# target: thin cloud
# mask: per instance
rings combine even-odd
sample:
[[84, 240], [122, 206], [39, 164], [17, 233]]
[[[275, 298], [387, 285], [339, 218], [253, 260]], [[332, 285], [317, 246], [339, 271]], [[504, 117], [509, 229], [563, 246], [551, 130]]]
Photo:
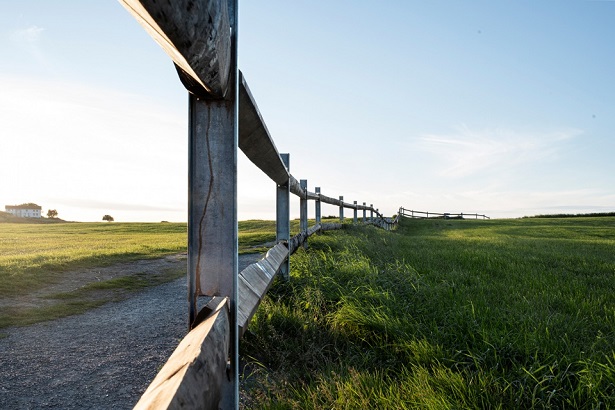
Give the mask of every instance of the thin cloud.
[[466, 126], [460, 126], [455, 133], [447, 134], [427, 134], [420, 137], [417, 143], [417, 148], [434, 156], [444, 164], [439, 174], [448, 177], [464, 177], [480, 172], [498, 170], [538, 161], [548, 160], [556, 158], [562, 142], [569, 140], [581, 134], [581, 131], [574, 129], [531, 133], [512, 130], [494, 129], [472, 130]]
[[11, 33], [10, 38], [13, 42], [20, 43], [30, 44], [31, 45], [39, 42], [42, 34], [45, 30], [44, 28], [33, 25], [32, 26], [22, 29], [15, 30]]
[[18, 48], [30, 56], [36, 63], [44, 66], [48, 66], [47, 60], [41, 46], [44, 28], [34, 25], [33, 25], [26, 28], [14, 30], [9, 36], [12, 43]]

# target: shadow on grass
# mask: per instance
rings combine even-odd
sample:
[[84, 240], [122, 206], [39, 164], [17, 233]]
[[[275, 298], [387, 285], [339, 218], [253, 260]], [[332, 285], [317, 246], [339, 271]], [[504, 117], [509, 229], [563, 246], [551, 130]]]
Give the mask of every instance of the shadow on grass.
[[558, 276], [544, 266], [562, 267], [559, 261], [571, 254], [568, 246], [552, 248], [552, 237], [545, 238], [544, 244], [520, 237], [502, 238], [495, 223], [468, 224], [467, 220], [450, 222], [443, 226], [427, 221], [392, 232], [352, 227], [311, 238], [309, 251], [299, 250], [291, 259], [291, 282], [276, 282], [262, 303], [242, 341], [241, 354], [250, 363], [244, 408], [308, 408], [591, 408], [615, 405], [615, 346], [609, 335], [615, 335], [615, 308], [609, 293], [615, 279], [602, 275], [604, 289], [592, 289], [592, 304], [579, 292], [594, 266], [612, 262], [611, 252], [603, 251], [574, 269], [586, 268], [585, 274], [577, 273], [578, 283]]

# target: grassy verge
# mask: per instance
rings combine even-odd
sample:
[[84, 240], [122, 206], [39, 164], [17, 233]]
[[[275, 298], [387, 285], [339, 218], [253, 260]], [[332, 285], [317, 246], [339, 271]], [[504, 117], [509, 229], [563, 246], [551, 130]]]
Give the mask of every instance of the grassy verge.
[[275, 284], [261, 305], [242, 344], [242, 354], [252, 362], [246, 407], [278, 409], [363, 408], [611, 408], [615, 403], [615, 218], [530, 219], [503, 221], [404, 221], [398, 232], [386, 232], [372, 228], [355, 228], [319, 236], [310, 241], [309, 251], [299, 251], [291, 260], [291, 282]]
[[47, 298], [49, 303], [44, 306], [31, 308], [17, 307], [11, 307], [0, 309], [0, 329], [11, 326], [23, 326], [44, 321], [56, 319], [72, 315], [84, 313], [88, 310], [112, 301], [119, 301], [129, 297], [132, 293], [150, 287], [159, 285], [185, 276], [185, 268], [171, 268], [154, 275], [139, 273], [133, 275], [116, 278], [100, 282], [93, 282], [73, 291], [54, 294]]

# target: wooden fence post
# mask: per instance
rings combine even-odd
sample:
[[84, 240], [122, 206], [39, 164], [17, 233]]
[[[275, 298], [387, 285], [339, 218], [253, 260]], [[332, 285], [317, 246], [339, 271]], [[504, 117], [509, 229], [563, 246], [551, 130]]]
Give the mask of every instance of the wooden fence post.
[[238, 136], [238, 71], [237, 66], [238, 0], [199, 2], [176, 1], [172, 3], [152, 0], [119, 0], [173, 60], [182, 83], [189, 92], [188, 195], [188, 315], [190, 328], [196, 325], [198, 307], [197, 298], [202, 295], [211, 298], [218, 296], [227, 297], [229, 302], [228, 352], [222, 355], [223, 373], [216, 376], [220, 383], [215, 400], [221, 399], [219, 403], [201, 403], [203, 407], [237, 408], [239, 398], [238, 394], [237, 259], [237, 158]]
[[353, 202], [354, 206], [354, 210], [353, 223], [356, 224], [358, 223], [357, 212], [357, 201], [355, 201]]
[[[285, 185], [277, 185], [276, 206], [276, 241], [279, 243], [284, 241], [290, 246], [289, 242], [290, 240], [290, 188], [288, 180]], [[289, 258], [281, 265], [280, 273], [283, 278], [287, 280], [289, 279], [290, 264], [289, 263], [290, 258]], [[289, 153], [279, 154], [283, 162], [288, 171], [290, 171], [289, 160]]]
[[366, 222], [366, 210], [365, 208], [366, 204], [367, 203], [363, 202], [363, 214], [362, 221], [364, 225]]
[[374, 222], [373, 211], [373, 204], [370, 204], [370, 222], [372, 223]]
[[[188, 249], [189, 289], [191, 295], [227, 296], [233, 304], [236, 300], [233, 295], [236, 290], [237, 262], [237, 208], [236, 204], [237, 188], [237, 136], [235, 101], [200, 99], [190, 93], [189, 146], [189, 186]], [[191, 325], [196, 313], [196, 299], [192, 299], [190, 309]]]
[[[231, 48], [229, 78], [225, 94], [215, 98], [205, 98], [192, 91], [189, 96], [189, 155], [188, 254], [189, 298], [201, 295], [209, 297], [220, 296], [229, 298], [230, 339], [228, 357], [228, 378], [221, 382], [221, 402], [226, 407], [238, 408], [239, 399], [239, 366], [238, 361], [239, 337], [237, 323], [238, 258], [237, 187], [238, 109], [237, 30], [237, 2], [229, 2], [229, 18], [231, 29]], [[192, 300], [189, 307], [190, 327], [195, 326], [196, 313], [198, 308], [196, 300]], [[179, 76], [190, 91], [186, 82], [187, 76]]]
[[315, 192], [319, 198], [315, 200], [315, 217], [316, 223], [317, 225], [321, 224], [321, 207], [320, 194], [321, 190], [320, 186], [315, 188]]
[[344, 197], [343, 196], [339, 196], [340, 203], [339, 210], [339, 216], [340, 222], [343, 222], [344, 218], [344, 210], [343, 201]]
[[[300, 231], [305, 233], [308, 229], [307, 210], [307, 201], [308, 203], [307, 197], [301, 197], [300, 200]], [[300, 186], [307, 194], [307, 180], [302, 179], [300, 182]], [[308, 238], [306, 237], [303, 243], [303, 248], [306, 249], [308, 248]]]

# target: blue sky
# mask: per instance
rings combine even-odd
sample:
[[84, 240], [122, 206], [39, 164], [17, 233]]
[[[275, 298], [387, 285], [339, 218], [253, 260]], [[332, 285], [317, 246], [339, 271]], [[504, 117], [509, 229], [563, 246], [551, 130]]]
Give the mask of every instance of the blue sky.
[[[382, 2], [352, 1], [240, 2], [239, 63], [280, 152], [291, 153], [291, 173], [329, 196], [344, 195], [345, 200], [371, 203], [389, 215], [400, 207], [431, 212], [485, 213], [493, 217], [517, 217], [542, 213], [615, 211], [615, 183], [615, 81], [615, 1], [532, 1], [396, 1]], [[117, 1], [24, 1], [4, 3], [0, 19], [0, 206], [33, 201], [69, 220], [99, 221], [105, 213], [120, 221], [186, 220], [187, 182], [187, 96], [168, 57]], [[275, 186], [239, 153], [239, 218], [275, 218]], [[336, 214], [337, 208], [324, 206], [323, 214]], [[292, 211], [298, 217], [298, 200]]]

